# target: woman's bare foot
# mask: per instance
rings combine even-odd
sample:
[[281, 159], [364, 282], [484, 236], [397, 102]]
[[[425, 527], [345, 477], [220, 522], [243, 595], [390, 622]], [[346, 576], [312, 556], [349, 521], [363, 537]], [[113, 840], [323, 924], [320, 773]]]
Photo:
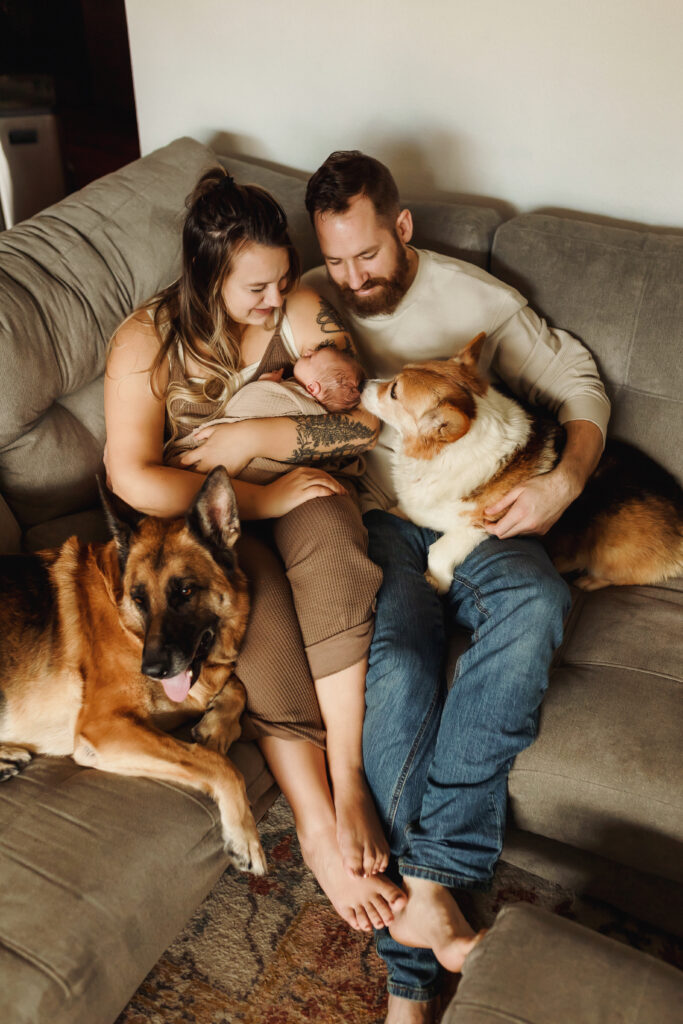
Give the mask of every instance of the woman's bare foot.
[[389, 846], [382, 829], [363, 771], [359, 768], [349, 770], [332, 778], [337, 826], [337, 840], [344, 868], [353, 877], [368, 877], [385, 871], [389, 862]]
[[437, 883], [421, 878], [405, 876], [404, 883], [408, 898], [403, 910], [395, 915], [394, 922], [388, 927], [392, 937], [403, 945], [431, 949], [439, 962], [449, 971], [456, 973], [461, 971], [465, 959], [471, 950], [483, 936], [484, 932], [474, 933], [448, 889]]
[[391, 925], [396, 913], [406, 904], [406, 894], [384, 875], [375, 875], [368, 878], [350, 878], [343, 864], [334, 828], [320, 830], [308, 836], [299, 836], [304, 861], [314, 874], [318, 882], [340, 916], [354, 929], [366, 931]]
[[394, 996], [389, 993], [387, 1013], [384, 1024], [435, 1024], [439, 1000], [434, 999], [427, 1002], [419, 1002]]

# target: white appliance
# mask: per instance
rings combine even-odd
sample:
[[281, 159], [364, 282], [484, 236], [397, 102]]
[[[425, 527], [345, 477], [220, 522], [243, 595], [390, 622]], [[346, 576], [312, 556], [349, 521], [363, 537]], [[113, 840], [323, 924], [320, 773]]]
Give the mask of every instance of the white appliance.
[[48, 110], [5, 110], [0, 115], [0, 209], [5, 228], [11, 227], [64, 197], [66, 193], [64, 172], [59, 138], [57, 117]]

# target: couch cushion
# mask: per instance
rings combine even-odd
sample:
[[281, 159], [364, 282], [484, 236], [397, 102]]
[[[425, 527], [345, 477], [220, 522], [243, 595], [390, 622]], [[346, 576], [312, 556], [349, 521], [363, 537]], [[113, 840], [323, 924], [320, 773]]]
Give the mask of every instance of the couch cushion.
[[0, 236], [0, 376], [3, 398], [0, 408], [0, 490], [23, 528], [88, 507], [96, 501], [95, 474], [100, 470], [104, 436], [101, 378], [107, 341], [118, 324], [133, 308], [175, 277], [179, 268], [180, 236], [185, 200], [201, 173], [217, 161], [211, 150], [193, 140], [184, 138], [95, 182]]
[[499, 227], [493, 243], [492, 272], [519, 289], [534, 307], [554, 325], [572, 331], [593, 352], [613, 403], [610, 433], [640, 446], [683, 480], [683, 362], [681, 352], [683, 313], [683, 236], [629, 230], [551, 216], [531, 214], [515, 218]]
[[537, 742], [517, 757], [508, 782], [514, 825], [649, 873], [683, 882], [683, 812], [674, 781], [680, 777], [680, 745], [683, 732], [683, 704], [681, 694], [680, 626], [683, 607], [683, 580], [654, 587], [613, 587], [577, 598], [541, 710]]
[[493, 927], [466, 959], [457, 993], [442, 1018], [442, 1024], [579, 1024], [659, 1024], [680, 1019], [680, 1009], [683, 998], [683, 975], [673, 967], [570, 921], [524, 904], [516, 904], [499, 912]]
[[413, 215], [414, 235], [412, 242], [416, 247], [433, 250], [477, 265], [485, 269], [489, 268], [491, 246], [496, 229], [501, 222], [501, 217], [496, 211], [488, 207], [453, 203], [407, 199], [406, 203]]
[[[497, 212], [487, 207], [462, 204], [407, 199], [415, 224], [414, 244], [419, 248], [429, 248], [487, 267], [493, 234], [501, 219]], [[220, 155], [219, 160], [240, 183], [255, 183], [267, 189], [278, 199], [286, 211], [292, 240], [300, 255], [304, 271], [320, 264], [321, 260], [318, 244], [304, 204], [306, 186], [309, 175], [302, 172], [281, 172], [238, 157]]]
[[[0, 1019], [11, 1024], [33, 1024], [44, 1020], [56, 1024], [110, 1024], [223, 871], [227, 862], [221, 844], [219, 815], [215, 803], [200, 793], [165, 782], [130, 778], [78, 767], [69, 758], [36, 758], [20, 775], [0, 784], [0, 972]], [[238, 743], [231, 751], [231, 757], [244, 773], [257, 819], [263, 814], [278, 792], [255, 744]]]

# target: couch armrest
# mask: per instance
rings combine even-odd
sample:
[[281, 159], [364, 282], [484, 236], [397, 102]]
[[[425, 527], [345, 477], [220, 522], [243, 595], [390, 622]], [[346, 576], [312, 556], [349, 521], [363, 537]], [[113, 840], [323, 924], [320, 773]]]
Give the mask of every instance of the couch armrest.
[[680, 1019], [680, 1008], [683, 997], [683, 975], [672, 966], [585, 927], [527, 904], [519, 903], [504, 908], [487, 934], [466, 959], [457, 993], [442, 1018], [442, 1024], [554, 1024], [561, 1021], [576, 1024], [596, 1024], [628, 1020], [630, 1024], [649, 1024]]
[[16, 553], [21, 550], [21, 529], [9, 507], [2, 496], [0, 494], [0, 554], [7, 554]]

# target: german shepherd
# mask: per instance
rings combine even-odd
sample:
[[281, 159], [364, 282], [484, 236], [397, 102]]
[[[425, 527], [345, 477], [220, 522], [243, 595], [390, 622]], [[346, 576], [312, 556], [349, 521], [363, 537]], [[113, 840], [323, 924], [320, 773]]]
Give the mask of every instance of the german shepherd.
[[[82, 544], [73, 536], [59, 548], [30, 555], [0, 557], [0, 658], [4, 669], [0, 695], [0, 780], [17, 774], [35, 754], [69, 755], [79, 764], [126, 775], [157, 778], [183, 784], [209, 794], [218, 804], [226, 852], [236, 867], [262, 875], [267, 867], [241, 775], [224, 754], [240, 733], [239, 719], [245, 705], [245, 688], [232, 673], [247, 622], [249, 602], [246, 580], [236, 561], [235, 546], [240, 530], [234, 494], [225, 468], [217, 467], [208, 477], [184, 519], [169, 520], [138, 516], [101, 492], [112, 539], [106, 544]], [[205, 711], [193, 734], [205, 745], [185, 743], [163, 732]]]
[[[429, 548], [427, 580], [442, 594], [450, 588], [454, 569], [488, 536], [485, 510], [519, 484], [552, 470], [559, 460], [564, 442], [564, 430], [558, 423], [531, 410], [489, 384], [476, 369], [485, 334], [478, 335], [455, 358], [410, 364], [389, 381], [366, 381], [360, 404], [398, 431], [392, 469], [398, 504], [395, 511], [417, 524], [443, 533]], [[662, 581], [683, 571], [683, 492], [673, 477], [635, 447], [609, 439], [601, 460], [585, 488], [544, 539], [559, 572], [575, 575], [575, 584], [586, 591], [611, 585], [644, 584]]]

